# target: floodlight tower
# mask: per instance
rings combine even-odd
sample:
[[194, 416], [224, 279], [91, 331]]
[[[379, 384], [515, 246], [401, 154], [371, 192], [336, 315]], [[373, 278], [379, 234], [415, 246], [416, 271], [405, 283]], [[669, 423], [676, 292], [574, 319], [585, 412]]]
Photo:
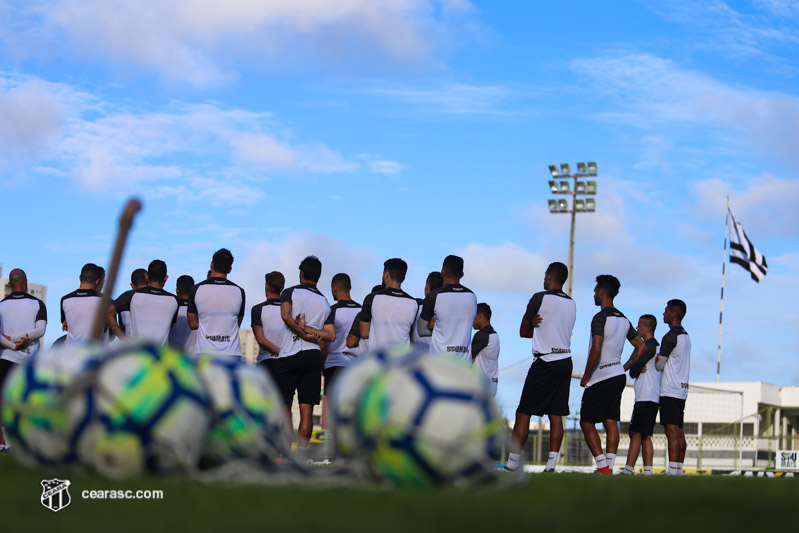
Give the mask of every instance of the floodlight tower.
[[567, 199], [563, 198], [548, 200], [549, 209], [551, 213], [571, 215], [571, 222], [568, 267], [569, 271], [567, 290], [567, 295], [572, 296], [573, 264], [576, 213], [595, 212], [596, 203], [593, 197], [582, 199], [577, 195], [586, 195], [591, 196], [596, 195], [597, 185], [595, 180], [579, 181], [585, 178], [597, 176], [597, 162], [577, 163], [577, 172], [571, 175], [570, 164], [560, 164], [560, 171], [557, 165], [548, 165], [552, 177], [548, 182], [552, 193], [556, 195], [572, 195], [571, 209]]

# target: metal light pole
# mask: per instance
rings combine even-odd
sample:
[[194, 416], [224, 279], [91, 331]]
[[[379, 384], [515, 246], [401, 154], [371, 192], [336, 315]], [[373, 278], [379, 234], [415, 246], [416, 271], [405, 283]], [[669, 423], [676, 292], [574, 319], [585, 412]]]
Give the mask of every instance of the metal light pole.
[[596, 195], [597, 187], [595, 180], [579, 181], [584, 178], [597, 176], [597, 162], [577, 163], [577, 172], [572, 175], [569, 164], [560, 164], [560, 171], [557, 165], [548, 165], [552, 177], [548, 182], [552, 193], [556, 195], [568, 195], [572, 197], [571, 208], [567, 199], [563, 198], [557, 199], [549, 199], [548, 203], [550, 212], [560, 214], [571, 214], [571, 219], [568, 266], [569, 274], [567, 281], [567, 295], [572, 296], [572, 283], [574, 278], [573, 267], [576, 216], [579, 212], [595, 212], [595, 201], [593, 197], [585, 198], [577, 198], [581, 195], [592, 196]]

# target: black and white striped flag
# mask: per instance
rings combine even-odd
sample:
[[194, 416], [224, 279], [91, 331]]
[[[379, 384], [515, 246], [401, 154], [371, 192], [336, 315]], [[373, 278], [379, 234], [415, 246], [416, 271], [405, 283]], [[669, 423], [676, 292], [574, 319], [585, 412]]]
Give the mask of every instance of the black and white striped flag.
[[738, 264], [750, 272], [752, 279], [758, 282], [764, 278], [768, 270], [768, 268], [765, 257], [756, 249], [746, 235], [742, 226], [736, 219], [728, 207], [728, 212], [732, 222], [731, 226], [730, 241], [730, 261]]

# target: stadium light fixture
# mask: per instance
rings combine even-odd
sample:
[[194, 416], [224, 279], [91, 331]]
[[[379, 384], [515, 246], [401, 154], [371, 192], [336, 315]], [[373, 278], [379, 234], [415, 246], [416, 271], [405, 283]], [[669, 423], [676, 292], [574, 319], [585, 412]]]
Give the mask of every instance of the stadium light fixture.
[[[571, 210], [567, 198], [548, 199], [549, 212], [558, 214], [567, 213], [571, 215], [571, 221], [568, 266], [569, 274], [567, 281], [567, 293], [571, 296], [572, 292], [575, 227], [577, 213], [595, 212], [596, 208], [595, 198], [578, 198], [578, 195], [597, 195], [597, 185], [596, 180], [578, 181], [578, 178], [597, 176], [597, 162], [577, 162], [577, 174], [572, 175], [569, 164], [552, 165], [548, 166], [552, 178], [548, 182], [552, 194], [572, 196]], [[574, 183], [573, 189], [570, 183], [571, 179]]]

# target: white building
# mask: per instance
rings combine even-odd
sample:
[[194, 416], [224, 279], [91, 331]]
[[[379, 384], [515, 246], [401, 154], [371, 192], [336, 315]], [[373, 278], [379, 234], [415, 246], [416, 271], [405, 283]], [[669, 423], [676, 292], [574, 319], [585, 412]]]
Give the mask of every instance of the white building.
[[[46, 303], [47, 286], [28, 282], [28, 293], [32, 295]], [[0, 284], [3, 288], [3, 298], [11, 293], [11, 289], [8, 283], [8, 278], [0, 278]]]

